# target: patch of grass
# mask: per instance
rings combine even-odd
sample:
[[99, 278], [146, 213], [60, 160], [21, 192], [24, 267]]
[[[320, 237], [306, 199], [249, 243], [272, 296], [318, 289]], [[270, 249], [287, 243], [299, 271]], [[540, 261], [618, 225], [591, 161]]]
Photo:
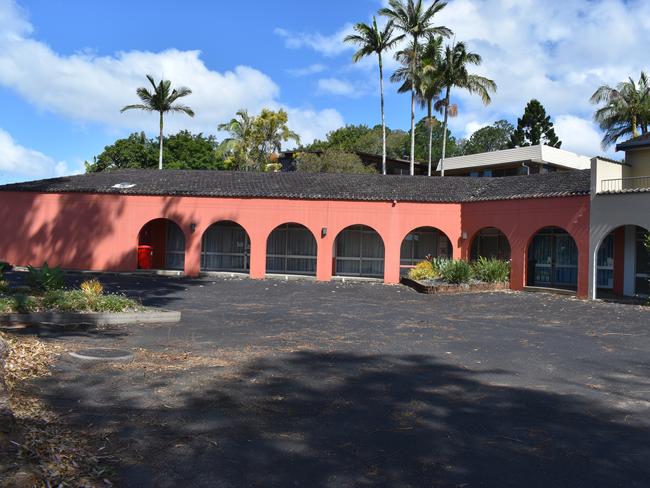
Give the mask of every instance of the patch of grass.
[[143, 308], [138, 302], [123, 295], [113, 294], [104, 294], [96, 296], [89, 295], [80, 290], [57, 290], [48, 292], [41, 296], [32, 296], [20, 294], [0, 296], [0, 311], [5, 313], [12, 312], [23, 313], [49, 311], [76, 312], [118, 312], [137, 311]]
[[488, 283], [495, 283], [508, 282], [510, 275], [510, 262], [491, 258], [479, 257], [479, 259], [472, 264], [473, 275], [477, 280]]

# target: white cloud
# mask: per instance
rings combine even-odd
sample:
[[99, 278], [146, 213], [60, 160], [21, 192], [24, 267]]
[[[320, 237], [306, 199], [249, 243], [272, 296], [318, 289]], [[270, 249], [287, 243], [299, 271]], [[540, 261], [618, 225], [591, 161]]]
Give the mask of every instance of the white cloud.
[[[466, 116], [450, 122], [454, 130], [462, 130], [467, 117], [479, 120], [489, 120], [488, 115], [495, 119], [504, 116], [513, 120], [522, 114], [526, 103], [532, 98], [539, 99], [556, 122], [589, 132], [584, 134], [567, 132], [563, 139], [565, 145], [572, 146], [572, 139], [579, 141], [574, 145], [592, 153], [599, 148], [593, 144], [597, 130], [588, 122], [595, 108], [589, 103], [589, 96], [603, 83], [615, 84], [631, 75], [638, 78], [641, 69], [648, 69], [646, 40], [650, 39], [650, 24], [642, 13], [648, 9], [648, 0], [549, 0], [542, 2], [534, 0], [494, 0], [487, 2], [479, 0], [456, 0], [448, 5], [437, 18], [437, 22], [453, 28], [457, 39], [467, 41], [470, 49], [483, 55], [483, 64], [474, 70], [495, 80], [499, 86], [491, 104], [487, 109], [482, 106], [479, 98], [457, 89], [451, 96], [462, 101], [461, 108]], [[576, 122], [579, 118], [588, 123], [578, 126]]]
[[602, 150], [600, 144], [602, 135], [590, 120], [586, 120], [572, 115], [564, 114], [556, 117], [554, 125], [556, 134], [562, 142], [562, 148], [577, 153], [592, 157], [598, 155], [607, 155], [611, 157], [615, 156], [612, 150], [607, 152]]
[[[186, 85], [194, 91], [184, 101], [196, 111], [194, 120], [182, 114], [171, 114], [166, 121], [166, 132], [173, 132], [183, 128], [191, 130], [214, 133], [218, 124], [231, 118], [238, 109], [243, 108], [255, 113], [264, 107], [279, 106], [280, 89], [272, 79], [261, 71], [248, 66], [238, 66], [229, 71], [219, 72], [209, 69], [202, 60], [200, 51], [183, 51], [172, 49], [159, 52], [137, 51], [120, 52], [110, 56], [101, 56], [85, 53], [63, 55], [56, 52], [47, 45], [31, 37], [32, 27], [26, 19], [25, 14], [13, 1], [0, 0], [0, 85], [10, 87], [35, 106], [80, 122], [99, 122], [111, 128], [156, 132], [157, 118], [150, 114], [132, 111], [121, 114], [118, 110], [128, 104], [137, 103], [136, 88], [147, 84], [144, 74], [151, 73], [156, 79], [162, 76], [172, 80], [175, 86]], [[304, 117], [298, 117], [302, 109], [293, 107], [291, 111], [297, 116], [289, 123], [307, 142], [316, 129], [313, 125], [302, 126], [299, 121], [309, 119], [314, 110], [308, 109]], [[331, 110], [323, 111], [323, 120], [332, 120]], [[333, 128], [320, 125], [321, 130], [327, 131]], [[324, 136], [324, 132], [315, 135]]]
[[330, 35], [324, 35], [318, 32], [311, 33], [305, 32], [294, 33], [282, 28], [278, 28], [274, 29], [274, 33], [278, 36], [284, 39], [285, 46], [290, 49], [297, 49], [305, 47], [309, 48], [325, 56], [330, 57], [336, 56], [350, 50], [354, 49], [353, 45], [343, 42], [344, 38], [348, 35], [353, 33], [353, 25], [349, 23], [343, 26], [340, 30]]
[[65, 161], [58, 161], [38, 151], [23, 146], [17, 143], [9, 133], [0, 128], [0, 175], [5, 176], [3, 173], [7, 173], [13, 177], [46, 177], [59, 176], [73, 172], [80, 172], [81, 168], [77, 168], [71, 169]]
[[318, 81], [318, 86], [319, 92], [327, 94], [342, 96], [355, 97], [360, 96], [363, 92], [357, 85], [347, 80], [332, 77], [330, 78], [323, 78]]
[[286, 70], [290, 75], [301, 77], [320, 73], [326, 70], [328, 66], [318, 63], [317, 63], [301, 68], [297, 68]]

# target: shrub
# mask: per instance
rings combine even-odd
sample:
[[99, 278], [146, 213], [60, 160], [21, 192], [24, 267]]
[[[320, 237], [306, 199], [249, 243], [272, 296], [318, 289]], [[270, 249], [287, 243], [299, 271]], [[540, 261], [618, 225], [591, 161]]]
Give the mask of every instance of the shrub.
[[94, 279], [87, 280], [81, 283], [80, 288], [82, 292], [86, 295], [90, 297], [96, 297], [102, 295], [103, 291], [103, 286], [98, 280], [93, 278]]
[[453, 284], [461, 284], [469, 282], [472, 276], [472, 270], [471, 266], [467, 261], [459, 260], [450, 260], [445, 262], [439, 271], [442, 278], [447, 282]]
[[52, 267], [51, 269], [46, 261], [40, 269], [28, 266], [28, 270], [27, 283], [33, 291], [40, 292], [48, 292], [63, 289], [65, 283], [64, 280], [64, 272], [58, 267]]
[[413, 280], [423, 280], [432, 279], [436, 278], [438, 274], [436, 268], [435, 270], [431, 261], [426, 260], [420, 262], [415, 265], [415, 267], [409, 270], [408, 277]]
[[12, 311], [20, 313], [28, 313], [34, 311], [39, 307], [34, 297], [22, 294], [16, 294], [9, 298], [12, 302]]
[[479, 257], [479, 259], [472, 264], [472, 268], [474, 276], [477, 280], [488, 283], [496, 283], [509, 281], [510, 271], [510, 262], [491, 258]]
[[1, 261], [0, 262], [0, 276], [4, 273], [13, 269], [13, 266], [7, 262]]
[[9, 292], [10, 291], [10, 287], [8, 282], [5, 280], [1, 279], [2, 277], [0, 274], [0, 294], [4, 294]]

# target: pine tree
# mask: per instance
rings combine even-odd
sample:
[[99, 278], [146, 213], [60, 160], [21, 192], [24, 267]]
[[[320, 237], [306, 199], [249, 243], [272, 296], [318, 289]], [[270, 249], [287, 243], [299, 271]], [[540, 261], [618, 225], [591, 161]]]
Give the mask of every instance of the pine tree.
[[553, 147], [560, 148], [562, 144], [555, 133], [553, 125], [542, 104], [537, 100], [533, 99], [526, 106], [523, 116], [518, 119], [517, 127], [511, 137], [509, 147], [513, 148], [520, 147], [543, 144]]

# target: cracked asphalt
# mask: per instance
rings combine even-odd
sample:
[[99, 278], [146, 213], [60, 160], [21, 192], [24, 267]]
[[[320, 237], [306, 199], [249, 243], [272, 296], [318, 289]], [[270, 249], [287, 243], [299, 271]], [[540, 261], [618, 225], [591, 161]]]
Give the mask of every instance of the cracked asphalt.
[[376, 284], [210, 278], [193, 279], [100, 275], [107, 288], [140, 297], [145, 304], [182, 311], [182, 322], [174, 325], [146, 325], [71, 332], [39, 331], [42, 338], [72, 349], [86, 347], [116, 347], [134, 352], [135, 360], [128, 364], [87, 364], [62, 355], [51, 376], [33, 384], [33, 389], [72, 426], [84, 430], [113, 454], [117, 486], [320, 487], [642, 487], [650, 484], [650, 307], [583, 301], [553, 295], [510, 292], [438, 296], [423, 296], [405, 287]]

